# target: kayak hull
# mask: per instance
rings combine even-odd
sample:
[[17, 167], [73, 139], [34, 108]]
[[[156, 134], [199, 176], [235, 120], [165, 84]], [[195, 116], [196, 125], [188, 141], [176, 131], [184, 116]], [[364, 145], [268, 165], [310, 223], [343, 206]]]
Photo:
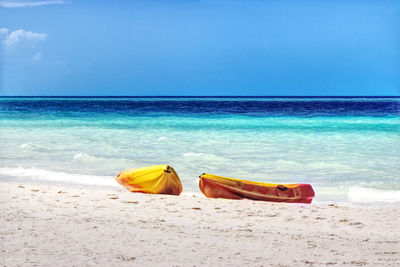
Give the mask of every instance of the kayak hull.
[[158, 194], [179, 195], [182, 191], [182, 185], [180, 180], [178, 176], [173, 168], [167, 165], [156, 165], [158, 166], [153, 166], [134, 169], [130, 169], [120, 172], [115, 179], [120, 184], [128, 190], [132, 192], [154, 194]]
[[307, 184], [280, 184], [262, 183], [224, 177], [208, 174], [204, 174], [200, 176], [199, 185], [200, 190], [206, 197], [211, 198], [240, 199], [248, 199], [264, 201], [295, 203], [303, 203], [310, 204], [315, 194], [311, 185]]

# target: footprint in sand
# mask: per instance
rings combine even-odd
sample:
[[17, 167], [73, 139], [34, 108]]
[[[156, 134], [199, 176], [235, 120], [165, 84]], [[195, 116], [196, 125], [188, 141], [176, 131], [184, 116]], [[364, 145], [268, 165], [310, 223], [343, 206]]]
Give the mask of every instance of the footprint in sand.
[[140, 202], [138, 201], [122, 201], [122, 203], [129, 204], [137, 204]]
[[263, 216], [265, 217], [276, 217], [280, 214], [278, 213], [268, 213]]
[[350, 222], [349, 225], [354, 226], [362, 226], [364, 225], [360, 222]]

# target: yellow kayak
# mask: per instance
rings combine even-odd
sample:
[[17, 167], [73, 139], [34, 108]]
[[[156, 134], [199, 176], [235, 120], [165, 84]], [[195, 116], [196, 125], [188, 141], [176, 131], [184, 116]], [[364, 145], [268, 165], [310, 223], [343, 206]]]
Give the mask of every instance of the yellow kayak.
[[182, 191], [182, 185], [180, 180], [177, 174], [173, 168], [167, 165], [159, 165], [155, 166], [145, 167], [140, 168], [132, 169], [125, 170], [119, 173], [115, 179], [120, 184], [128, 190], [132, 192], [136, 192], [154, 194], [160, 194], [179, 195]]

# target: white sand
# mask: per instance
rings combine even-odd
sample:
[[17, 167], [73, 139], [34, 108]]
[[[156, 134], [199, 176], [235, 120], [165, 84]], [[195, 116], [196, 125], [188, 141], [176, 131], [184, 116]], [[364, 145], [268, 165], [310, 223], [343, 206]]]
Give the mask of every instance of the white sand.
[[123, 188], [84, 188], [69, 186], [0, 182], [1, 219], [0, 240], [0, 264], [7, 266], [89, 266], [93, 265], [110, 266], [240, 266], [244, 265], [255, 266], [400, 266], [400, 207], [373, 207], [316, 203], [309, 205], [287, 204], [237, 200], [207, 199], [200, 195], [185, 194], [178, 197], [158, 195], [132, 194]]

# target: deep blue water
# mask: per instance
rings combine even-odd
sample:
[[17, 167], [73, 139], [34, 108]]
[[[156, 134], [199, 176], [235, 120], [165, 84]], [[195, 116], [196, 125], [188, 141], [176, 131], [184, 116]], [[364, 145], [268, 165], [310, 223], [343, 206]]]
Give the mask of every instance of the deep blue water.
[[260, 98], [190, 98], [161, 98], [157, 97], [147, 98], [53, 98], [27, 98], [1, 98], [0, 111], [5, 112], [15, 111], [20, 112], [50, 113], [55, 114], [61, 113], [65, 116], [66, 112], [73, 117], [75, 112], [83, 113], [87, 112], [100, 113], [118, 113], [128, 115], [169, 115], [173, 114], [182, 115], [190, 115], [194, 114], [205, 115], [236, 115], [259, 116], [293, 116], [306, 117], [329, 116], [371, 116], [375, 117], [394, 116], [399, 116], [400, 110], [400, 98]]

